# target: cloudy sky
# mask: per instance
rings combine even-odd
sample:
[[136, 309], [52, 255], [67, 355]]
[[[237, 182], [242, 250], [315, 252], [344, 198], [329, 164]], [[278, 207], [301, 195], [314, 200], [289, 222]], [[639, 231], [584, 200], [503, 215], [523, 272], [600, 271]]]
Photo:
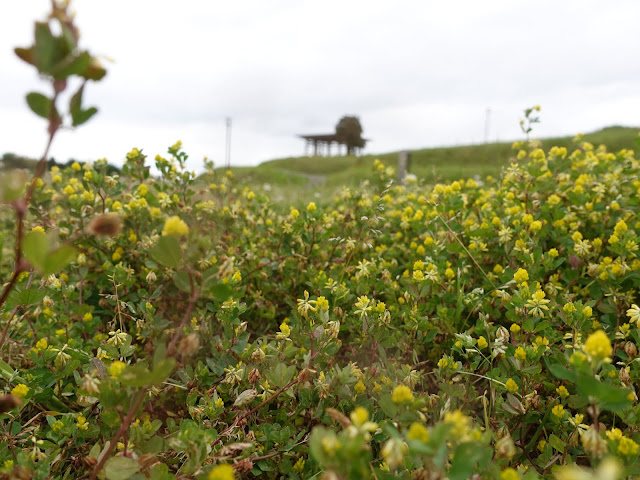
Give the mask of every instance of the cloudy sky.
[[[201, 0], [76, 0], [74, 4], [84, 48], [113, 59], [103, 82], [87, 85], [86, 102], [99, 107], [99, 115], [76, 131], [65, 131], [55, 142], [51, 153], [60, 160], [106, 158], [118, 165], [126, 152], [136, 145], [153, 157], [180, 138], [190, 156], [191, 168], [199, 169], [205, 155], [222, 165], [225, 151], [225, 117], [232, 117], [232, 165], [253, 165], [272, 158], [301, 155], [304, 146], [297, 133], [330, 133], [343, 114], [359, 115], [371, 153], [422, 147], [484, 142], [486, 111], [490, 107], [489, 140], [512, 140], [521, 137], [517, 123], [525, 106], [542, 105], [542, 123], [533, 133], [543, 136], [588, 132], [612, 124], [640, 126], [640, 63], [638, 59], [640, 4], [637, 0], [594, 1], [432, 0], [381, 1], [373, 0]], [[12, 47], [30, 45], [33, 21], [44, 16], [49, 0], [13, 1], [0, 22], [0, 151], [39, 156], [45, 143], [44, 123], [29, 112], [24, 101], [25, 92], [44, 88], [31, 68], [13, 56]]]

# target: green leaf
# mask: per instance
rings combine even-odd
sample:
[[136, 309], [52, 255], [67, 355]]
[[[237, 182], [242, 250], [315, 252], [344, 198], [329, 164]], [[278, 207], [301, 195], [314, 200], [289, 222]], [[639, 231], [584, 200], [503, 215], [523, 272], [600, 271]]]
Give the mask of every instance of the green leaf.
[[18, 47], [14, 49], [15, 54], [22, 60], [27, 63], [31, 65], [35, 65], [35, 51], [33, 47], [27, 48], [22, 48]]
[[282, 387], [286, 385], [292, 378], [296, 370], [295, 366], [291, 366], [287, 367], [282, 363], [278, 363], [274, 370], [267, 373], [268, 381], [273, 385], [277, 387]]
[[378, 400], [378, 403], [383, 412], [390, 418], [394, 418], [398, 411], [398, 406], [392, 401], [392, 397], [389, 393], [381, 396]]
[[67, 245], [64, 245], [53, 251], [48, 253], [44, 261], [42, 269], [44, 274], [47, 275], [55, 273], [61, 270], [77, 257], [77, 252], [75, 248]]
[[107, 480], [127, 480], [140, 471], [140, 466], [137, 461], [126, 457], [111, 457], [105, 464], [104, 470]]
[[322, 464], [325, 459], [326, 455], [323, 446], [323, 439], [329, 436], [335, 437], [335, 433], [321, 426], [317, 426], [313, 428], [313, 429], [309, 438], [309, 449], [312, 457], [318, 462]]
[[78, 90], [70, 99], [69, 109], [72, 116], [73, 117], [77, 115], [81, 112], [82, 108], [82, 101], [84, 86], [84, 82]]
[[632, 405], [632, 401], [628, 397], [630, 391], [613, 385], [603, 383], [592, 377], [584, 375], [578, 378], [576, 382], [578, 394], [584, 397], [592, 397], [596, 399], [599, 405], [603, 410], [616, 411], [622, 410]]
[[120, 375], [119, 379], [122, 384], [134, 387], [141, 387], [151, 385], [150, 379], [151, 373], [144, 363], [140, 362], [126, 367]]
[[91, 458], [96, 459], [98, 459], [98, 457], [101, 451], [101, 445], [98, 443], [96, 443], [91, 449], [88, 456]]
[[[167, 465], [159, 463], [152, 467], [150, 471], [151, 475], [151, 480], [167, 480], [172, 477], [169, 474], [169, 469]], [[156, 438], [158, 437], [153, 437]]]
[[565, 445], [563, 441], [558, 437], [554, 434], [549, 435], [549, 443], [553, 448], [559, 452], [564, 452], [565, 448]]
[[191, 283], [189, 275], [186, 271], [181, 270], [173, 276], [173, 280], [176, 286], [181, 290], [190, 294], [191, 290]]
[[126, 367], [120, 376], [120, 380], [123, 384], [134, 387], [140, 387], [161, 384], [173, 371], [176, 362], [174, 358], [170, 357], [159, 360], [151, 372], [144, 361]]
[[35, 22], [35, 38], [34, 53], [36, 66], [41, 73], [49, 73], [52, 66], [58, 61], [60, 55], [56, 38], [52, 34], [47, 22]]
[[49, 241], [46, 235], [42, 232], [36, 231], [32, 231], [24, 236], [22, 243], [23, 254], [32, 265], [42, 271], [49, 248]]
[[232, 287], [219, 281], [214, 282], [209, 280], [203, 287], [203, 293], [206, 297], [214, 300], [218, 302], [223, 302], [227, 300], [233, 296], [234, 291]]
[[72, 119], [72, 126], [78, 126], [84, 123], [89, 120], [92, 116], [96, 114], [98, 110], [94, 107], [84, 110], [82, 108], [82, 100], [84, 87], [84, 83], [72, 97], [71, 96], [69, 108]]
[[53, 103], [51, 99], [40, 93], [34, 92], [29, 92], [26, 97], [27, 104], [34, 113], [42, 118], [49, 119], [52, 111]]
[[575, 383], [576, 379], [576, 374], [574, 371], [570, 370], [562, 365], [558, 364], [548, 364], [547, 366], [549, 370], [555, 377]]
[[491, 448], [480, 446], [476, 443], [469, 442], [459, 445], [456, 449], [449, 474], [450, 480], [465, 480], [471, 477], [477, 464], [485, 465], [491, 459], [493, 452]]
[[181, 259], [181, 253], [179, 240], [174, 236], [169, 235], [160, 237], [158, 244], [149, 250], [149, 252], [153, 259], [160, 264], [170, 268], [175, 268], [179, 266]]
[[65, 50], [69, 52], [76, 50], [77, 46], [77, 39], [73, 29], [70, 26], [63, 23], [61, 26], [62, 28], [62, 40]]
[[154, 367], [152, 371], [149, 379], [151, 384], [159, 384], [166, 380], [173, 371], [175, 367], [176, 361], [173, 357], [168, 357], [157, 363]]
[[72, 126], [78, 126], [85, 123], [95, 115], [99, 111], [94, 107], [90, 107], [89, 109], [83, 110], [75, 115], [72, 115]]
[[14, 377], [15, 376], [17, 372], [8, 364], [2, 360], [0, 358], [0, 376], [6, 380], [7, 381], [13, 381]]
[[74, 53], [69, 54], [54, 66], [53, 67], [51, 73], [56, 79], [64, 79], [72, 75], [81, 75], [89, 66], [92, 59], [89, 53], [85, 51], [78, 54]]
[[99, 81], [105, 76], [107, 72], [105, 68], [101, 66], [99, 62], [95, 59], [92, 59], [90, 66], [82, 73], [82, 77], [88, 80]]
[[30, 288], [23, 291], [19, 293], [18, 298], [18, 304], [26, 306], [38, 303], [45, 297], [46, 293], [44, 290]]
[[[143, 453], [150, 453], [157, 454], [161, 453], [164, 448], [164, 439], [160, 436], [153, 436], [143, 445], [142, 449]], [[163, 464], [159, 464], [161, 465], [167, 467]], [[154, 478], [153, 475], [152, 473], [152, 478]]]

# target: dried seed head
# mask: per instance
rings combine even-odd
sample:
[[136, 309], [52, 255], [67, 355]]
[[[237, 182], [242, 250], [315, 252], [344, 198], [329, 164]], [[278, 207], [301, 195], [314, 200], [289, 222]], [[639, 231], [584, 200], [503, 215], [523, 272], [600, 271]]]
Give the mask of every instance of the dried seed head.
[[499, 458], [511, 459], [516, 453], [516, 449], [513, 441], [509, 434], [502, 438], [496, 442], [495, 448], [496, 456]]
[[629, 357], [634, 358], [636, 357], [638, 352], [636, 346], [633, 342], [629, 341], [625, 344], [624, 348], [625, 352]]
[[147, 284], [151, 285], [152, 284], [156, 282], [157, 278], [157, 277], [154, 271], [152, 270], [147, 274], [146, 279]]
[[179, 352], [185, 356], [191, 356], [195, 354], [199, 348], [200, 344], [198, 334], [193, 333], [181, 339], [179, 346]]
[[255, 368], [254, 367], [249, 374], [248, 378], [250, 382], [250, 383], [255, 384], [259, 382], [262, 378], [262, 377], [259, 371]]
[[253, 462], [251, 459], [247, 458], [242, 460], [241, 460], [233, 465], [233, 467], [238, 473], [242, 475], [247, 473], [253, 470]]
[[503, 343], [508, 343], [510, 340], [510, 336], [509, 332], [504, 326], [500, 326], [497, 331], [496, 336], [497, 338], [502, 339]]
[[581, 442], [583, 447], [588, 453], [597, 458], [601, 457], [606, 451], [607, 447], [606, 443], [600, 436], [598, 432], [593, 428], [591, 428], [582, 433], [581, 438]]
[[619, 378], [622, 383], [626, 385], [630, 385], [630, 381], [631, 381], [630, 375], [626, 368], [621, 368], [619, 372]]
[[265, 359], [266, 355], [264, 351], [260, 348], [258, 348], [252, 352], [251, 359], [253, 362], [260, 363]]
[[119, 216], [114, 214], [103, 214], [93, 218], [89, 225], [87, 227], [88, 232], [94, 235], [115, 236], [120, 232], [121, 226], [121, 220]]
[[531, 404], [535, 409], [539, 409], [542, 405], [542, 401], [541, 396], [536, 394], [536, 395], [533, 396], [531, 400]]

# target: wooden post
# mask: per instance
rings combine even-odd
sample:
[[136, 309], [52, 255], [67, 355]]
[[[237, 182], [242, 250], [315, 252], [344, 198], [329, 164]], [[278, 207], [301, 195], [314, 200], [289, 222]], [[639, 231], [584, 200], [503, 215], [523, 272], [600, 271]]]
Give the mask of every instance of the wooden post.
[[406, 184], [406, 176], [409, 171], [410, 161], [410, 151], [406, 150], [399, 152], [398, 159], [398, 164], [397, 168], [398, 172], [398, 180], [399, 184], [404, 185]]

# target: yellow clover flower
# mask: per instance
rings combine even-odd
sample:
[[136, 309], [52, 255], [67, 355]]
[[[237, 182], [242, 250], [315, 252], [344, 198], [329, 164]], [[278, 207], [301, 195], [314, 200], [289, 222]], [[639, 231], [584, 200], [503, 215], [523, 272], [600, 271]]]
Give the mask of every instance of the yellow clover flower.
[[208, 480], [234, 480], [235, 478], [234, 470], [232, 466], [228, 464], [220, 464], [215, 467], [210, 471], [208, 476]]
[[519, 284], [528, 280], [529, 278], [527, 270], [521, 268], [520, 267], [514, 275], [514, 278], [515, 282]]
[[181, 236], [189, 234], [189, 228], [186, 223], [177, 216], [172, 216], [165, 221], [164, 227], [162, 233], [163, 236], [172, 235], [176, 235]]
[[583, 347], [584, 352], [594, 359], [597, 360], [603, 360], [611, 355], [613, 351], [611, 343], [606, 333], [602, 330], [598, 330], [588, 337]]
[[29, 387], [24, 384], [21, 383], [16, 386], [11, 390], [11, 394], [16, 397], [21, 399], [27, 396], [29, 392]]
[[412, 440], [418, 440], [424, 443], [428, 442], [429, 437], [427, 428], [423, 424], [414, 421], [411, 425], [407, 434], [407, 439]]
[[517, 392], [519, 388], [516, 382], [511, 378], [509, 378], [505, 384], [505, 388], [511, 393], [513, 393]]
[[410, 388], [404, 385], [399, 385], [394, 388], [392, 395], [392, 401], [397, 404], [408, 403], [413, 402], [414, 398], [413, 394]]

